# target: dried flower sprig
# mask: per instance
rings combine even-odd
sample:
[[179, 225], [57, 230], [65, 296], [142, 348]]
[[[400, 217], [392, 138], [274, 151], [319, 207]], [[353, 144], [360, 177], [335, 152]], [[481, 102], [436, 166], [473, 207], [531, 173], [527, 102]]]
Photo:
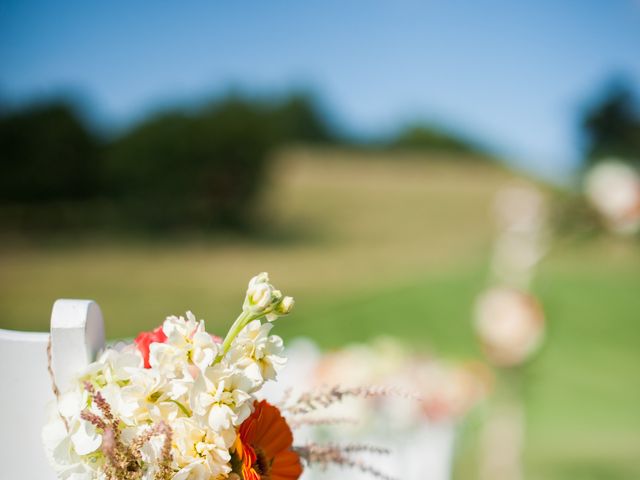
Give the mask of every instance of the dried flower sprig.
[[387, 455], [391, 454], [391, 450], [385, 447], [374, 446], [365, 444], [347, 444], [349, 445], [340, 446], [343, 452], [349, 453], [353, 453], [364, 452], [378, 454], [383, 455]]
[[355, 425], [359, 422], [357, 419], [346, 417], [317, 417], [303, 416], [301, 417], [288, 417], [287, 421], [291, 429], [299, 428], [305, 426], [322, 426], [345, 425]]
[[302, 447], [297, 447], [294, 451], [308, 464], [326, 468], [330, 465], [334, 465], [347, 468], [354, 468], [382, 480], [398, 480], [370, 466], [360, 459], [352, 457], [350, 454], [358, 452], [362, 452], [379, 454], [390, 453], [387, 449], [372, 446], [362, 445], [353, 445], [341, 446], [332, 444], [322, 445], [312, 443]]
[[[95, 387], [90, 382], [86, 381], [84, 383], [84, 388], [89, 394], [91, 398], [104, 417], [104, 420], [100, 419], [107, 427], [105, 428], [112, 428], [114, 431], [115, 439], [119, 440], [120, 435], [119, 430], [119, 423], [114, 416], [112, 412], [111, 407], [100, 392], [95, 390]], [[81, 412], [81, 414], [85, 420], [90, 421], [91, 416], [87, 416], [92, 412], [85, 410]]]
[[141, 450], [143, 446], [155, 436], [164, 435], [164, 440], [159, 465], [154, 477], [155, 480], [169, 480], [174, 473], [171, 468], [172, 456], [171, 450], [172, 440], [172, 429], [163, 421], [153, 426], [135, 438], [127, 445], [121, 440], [120, 419], [113, 415], [111, 407], [99, 391], [95, 390], [94, 386], [89, 382], [85, 382], [84, 387], [101, 413], [102, 417], [95, 413], [85, 409], [81, 413], [81, 417], [103, 431], [102, 448], [106, 461], [103, 470], [107, 480], [140, 480], [144, 473]]
[[291, 404], [284, 407], [284, 410], [291, 415], [295, 415], [306, 414], [319, 409], [326, 408], [349, 397], [358, 398], [369, 398], [395, 396], [416, 400], [421, 400], [421, 397], [417, 394], [393, 387], [375, 386], [345, 387], [334, 386], [333, 387], [316, 390], [303, 394], [299, 397]]

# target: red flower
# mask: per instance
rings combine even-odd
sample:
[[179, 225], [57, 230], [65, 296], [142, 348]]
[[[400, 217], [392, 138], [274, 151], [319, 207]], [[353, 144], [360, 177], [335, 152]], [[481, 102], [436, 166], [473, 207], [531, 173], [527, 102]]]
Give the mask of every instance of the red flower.
[[235, 453], [241, 463], [241, 472], [243, 480], [295, 480], [299, 478], [302, 472], [299, 456], [291, 449], [293, 438], [290, 428], [278, 409], [265, 401], [255, 402], [255, 409], [252, 415], [241, 424], [235, 444]]
[[136, 337], [134, 341], [142, 355], [144, 360], [144, 368], [151, 368], [149, 363], [150, 345], [152, 343], [162, 343], [166, 342], [167, 338], [162, 329], [162, 325], [150, 332], [142, 332]]

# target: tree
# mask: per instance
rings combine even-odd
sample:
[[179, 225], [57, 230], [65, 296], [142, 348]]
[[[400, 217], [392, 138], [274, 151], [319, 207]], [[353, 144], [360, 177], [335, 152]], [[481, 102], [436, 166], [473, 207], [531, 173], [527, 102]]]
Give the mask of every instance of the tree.
[[107, 171], [112, 197], [123, 206], [122, 211], [134, 219], [152, 226], [196, 225], [202, 227], [218, 225], [239, 225], [245, 221], [262, 181], [267, 157], [273, 142], [266, 114], [261, 108], [239, 99], [229, 99], [224, 102], [212, 105], [190, 115], [178, 112], [165, 113], [144, 122], [111, 145], [107, 161]]
[[85, 127], [71, 107], [61, 102], [32, 106], [22, 111], [5, 115], [0, 118], [0, 200], [4, 203], [18, 203], [41, 204], [57, 201], [82, 200], [97, 194], [100, 187], [100, 144]]
[[275, 128], [274, 134], [277, 136], [279, 142], [288, 142], [335, 143], [337, 139], [335, 134], [327, 123], [326, 118], [319, 112], [319, 108], [311, 96], [303, 94], [293, 94], [282, 102], [274, 107], [271, 114], [273, 118], [272, 121]]
[[618, 81], [612, 84], [607, 90], [602, 99], [586, 112], [582, 124], [586, 138], [586, 147], [585, 156], [587, 164], [592, 164], [603, 158], [610, 156], [620, 157], [640, 167], [640, 108], [631, 88], [623, 82]]

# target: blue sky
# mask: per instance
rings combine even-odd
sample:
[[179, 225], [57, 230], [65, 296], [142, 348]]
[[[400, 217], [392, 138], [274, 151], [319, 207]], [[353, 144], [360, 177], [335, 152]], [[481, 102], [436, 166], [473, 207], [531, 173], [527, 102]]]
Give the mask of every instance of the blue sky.
[[340, 123], [359, 134], [385, 132], [417, 117], [443, 124], [484, 140], [521, 166], [549, 176], [568, 170], [578, 157], [576, 122], [583, 104], [611, 75], [623, 73], [636, 87], [640, 86], [640, 0], [541, 0], [516, 2], [512, 0], [434, 0], [216, 1], [188, 2], [117, 0], [107, 2], [34, 0], [12, 1], [0, 0], [0, 96], [13, 103], [68, 91], [80, 92], [100, 118], [121, 125], [164, 103], [190, 101], [236, 87], [263, 92], [283, 92], [294, 86], [317, 92]]

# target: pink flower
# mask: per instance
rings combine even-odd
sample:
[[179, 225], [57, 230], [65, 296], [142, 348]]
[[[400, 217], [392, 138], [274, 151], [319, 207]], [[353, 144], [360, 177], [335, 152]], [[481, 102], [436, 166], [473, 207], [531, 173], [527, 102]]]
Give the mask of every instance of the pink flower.
[[150, 349], [150, 343], [166, 343], [167, 337], [163, 331], [162, 326], [160, 326], [150, 332], [141, 332], [134, 340], [137, 347], [143, 357], [145, 368], [151, 368], [149, 361]]

